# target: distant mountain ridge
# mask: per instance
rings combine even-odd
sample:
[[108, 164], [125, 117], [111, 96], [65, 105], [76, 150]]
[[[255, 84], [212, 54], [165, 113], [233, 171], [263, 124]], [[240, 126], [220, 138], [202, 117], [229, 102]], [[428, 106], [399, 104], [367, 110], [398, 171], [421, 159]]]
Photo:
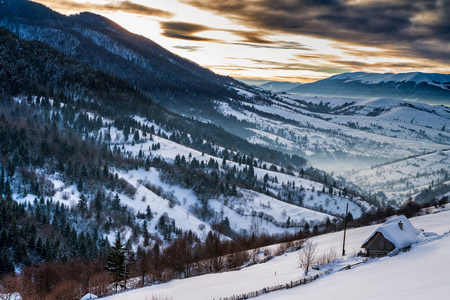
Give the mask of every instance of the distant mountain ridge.
[[332, 96], [359, 97], [364, 98], [385, 97], [416, 101], [431, 104], [435, 104], [450, 105], [450, 74], [426, 73], [417, 72], [396, 74], [390, 73], [378, 74], [380, 73], [371, 73], [357, 72], [355, 73], [345, 73], [337, 75], [312, 83], [308, 83], [287, 91], [293, 93]]
[[277, 92], [280, 92], [293, 89], [299, 86], [300, 84], [301, 83], [285, 82], [272, 81], [259, 85], [259, 87]]
[[450, 89], [450, 74], [428, 73], [417, 72], [403, 73], [381, 73], [383, 74], [375, 73], [356, 72], [354, 73], [345, 73], [337, 75], [330, 77], [330, 79], [335, 80], [358, 81], [368, 84], [376, 84], [388, 82], [414, 82], [418, 84], [423, 82], [434, 85], [438, 86], [444, 89]]

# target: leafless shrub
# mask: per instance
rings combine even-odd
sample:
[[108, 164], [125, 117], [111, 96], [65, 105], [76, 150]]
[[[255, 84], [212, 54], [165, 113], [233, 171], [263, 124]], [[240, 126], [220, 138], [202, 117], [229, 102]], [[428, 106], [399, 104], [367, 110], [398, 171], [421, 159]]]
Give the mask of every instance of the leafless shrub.
[[273, 254], [271, 250], [269, 249], [265, 249], [263, 252], [265, 262], [266, 261], [267, 261], [273, 258]]
[[241, 252], [233, 253], [227, 256], [227, 265], [229, 269], [232, 269], [237, 268], [241, 266], [246, 262], [249, 260], [249, 255], [248, 251], [239, 251]]
[[280, 244], [277, 248], [273, 254], [274, 256], [278, 256], [290, 251], [296, 251], [300, 249], [304, 243], [304, 240], [294, 240], [284, 243]]
[[105, 272], [101, 272], [103, 273], [98, 273], [91, 278], [90, 281], [91, 289], [91, 293], [92, 293], [96, 295], [106, 295], [110, 293], [111, 288], [111, 284], [110, 284], [112, 280], [110, 275]]
[[54, 300], [76, 300], [81, 298], [82, 296], [80, 292], [81, 290], [80, 285], [81, 287], [80, 283], [74, 280], [69, 280], [61, 283], [54, 287], [52, 291], [49, 295], [46, 296], [46, 298]]
[[317, 258], [317, 264], [322, 267], [330, 265], [337, 259], [337, 252], [335, 248], [333, 247], [329, 249], [329, 251], [321, 255]]
[[304, 271], [304, 275], [308, 275], [309, 270], [312, 266], [315, 258], [316, 256], [316, 250], [317, 244], [312, 242], [313, 241], [309, 240], [307, 241], [306, 241], [302, 248], [298, 251], [298, 259], [299, 265]]
[[17, 292], [21, 291], [22, 288], [21, 283], [17, 275], [13, 274], [9, 274], [9, 275], [4, 276], [0, 282], [0, 299], [3, 300], [11, 300], [16, 299], [17, 293]]
[[133, 197], [134, 197], [137, 191], [137, 189], [127, 181], [125, 179], [121, 178], [118, 180], [117, 187], [119, 191], [123, 191], [123, 193], [132, 198]]

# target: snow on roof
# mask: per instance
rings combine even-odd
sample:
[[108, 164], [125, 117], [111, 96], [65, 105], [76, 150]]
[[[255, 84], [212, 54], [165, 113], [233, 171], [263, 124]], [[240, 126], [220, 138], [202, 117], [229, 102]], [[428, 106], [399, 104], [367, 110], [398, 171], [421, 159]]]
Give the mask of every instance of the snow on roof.
[[80, 299], [81, 300], [87, 300], [94, 299], [98, 299], [98, 297], [96, 295], [89, 293], [87, 294]]
[[22, 300], [22, 298], [19, 293], [13, 293], [11, 294], [0, 294], [0, 299], [19, 300]]
[[[404, 216], [399, 216], [385, 222], [385, 223], [376, 229], [362, 245], [364, 245], [378, 232], [379, 232], [396, 247], [396, 250], [411, 246], [419, 241], [418, 235], [420, 231], [414, 227], [408, 219]], [[404, 224], [402, 230], [399, 225], [400, 222]]]

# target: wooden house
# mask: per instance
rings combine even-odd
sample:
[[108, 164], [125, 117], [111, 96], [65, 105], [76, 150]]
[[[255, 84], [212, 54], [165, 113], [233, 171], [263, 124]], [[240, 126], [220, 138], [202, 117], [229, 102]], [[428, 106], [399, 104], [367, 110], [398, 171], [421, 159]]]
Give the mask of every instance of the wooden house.
[[389, 254], [393, 255], [400, 251], [404, 251], [410, 248], [414, 244], [418, 242], [418, 234], [421, 232], [415, 228], [405, 216], [400, 216], [389, 220], [375, 230], [363, 244], [361, 247], [365, 249], [367, 256], [374, 257], [384, 256]]

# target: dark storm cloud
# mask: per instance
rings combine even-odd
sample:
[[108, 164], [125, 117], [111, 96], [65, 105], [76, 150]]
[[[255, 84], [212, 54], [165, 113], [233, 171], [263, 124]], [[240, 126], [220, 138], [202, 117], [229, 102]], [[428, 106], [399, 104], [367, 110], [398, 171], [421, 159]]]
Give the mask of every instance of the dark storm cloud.
[[176, 45], [178, 46], [173, 46], [173, 48], [174, 48], [187, 51], [188, 52], [199, 52], [202, 48], [203, 47], [195, 46], [186, 46]]
[[220, 1], [198, 0], [182, 0], [186, 3], [201, 9], [208, 10], [236, 21], [253, 29], [278, 33], [296, 34], [342, 41], [363, 45], [401, 49], [415, 56], [450, 62], [450, 0], [380, 0], [364, 1], [342, 0], [245, 0], [226, 0]]
[[166, 18], [170, 18], [174, 16], [174, 14], [168, 11], [153, 8], [143, 5], [139, 4], [129, 1], [120, 1], [103, 5], [104, 9], [111, 10], [111, 11], [115, 10], [119, 10], [125, 12], [143, 15], [153, 16], [157, 16]]
[[37, 0], [38, 2], [43, 3], [49, 5], [54, 8], [66, 10], [84, 10], [88, 11], [92, 10], [113, 12], [118, 11], [148, 16], [154, 16], [166, 18], [170, 18], [174, 17], [174, 14], [168, 11], [162, 10], [139, 4], [135, 3], [131, 1], [118, 1], [110, 3], [104, 4], [100, 4], [88, 2], [82, 3], [77, 2], [68, 0]]
[[253, 41], [249, 40], [243, 40], [245, 41], [235, 43], [233, 44], [238, 45], [247, 46], [255, 48], [281, 49], [300, 50], [311, 50], [311, 48], [301, 43], [290, 41], [270, 41], [270, 43], [258, 43], [258, 44]]
[[[232, 43], [238, 45], [260, 48], [286, 49], [311, 50], [303, 44], [297, 42], [287, 41], [269, 40], [265, 38], [268, 34], [262, 31], [236, 30], [221, 29], [193, 23], [170, 21], [160, 21], [160, 28], [163, 30], [162, 35], [166, 37], [194, 41], [216, 42], [225, 44], [226, 43]], [[196, 34], [207, 31], [218, 31], [229, 32], [243, 39], [237, 42], [230, 42], [222, 40], [201, 37]]]
[[160, 26], [163, 31], [162, 35], [166, 37], [186, 40], [195, 41], [204, 41], [213, 42], [218, 40], [213, 39], [196, 36], [196, 34], [201, 32], [213, 30], [215, 29], [203, 25], [191, 23], [183, 22], [173, 22], [167, 21], [169, 22], [160, 22]]
[[244, 38], [243, 43], [263, 44], [273, 44], [274, 42], [263, 38], [262, 35], [263, 34], [259, 32], [243, 31], [231, 31], [235, 34]]

